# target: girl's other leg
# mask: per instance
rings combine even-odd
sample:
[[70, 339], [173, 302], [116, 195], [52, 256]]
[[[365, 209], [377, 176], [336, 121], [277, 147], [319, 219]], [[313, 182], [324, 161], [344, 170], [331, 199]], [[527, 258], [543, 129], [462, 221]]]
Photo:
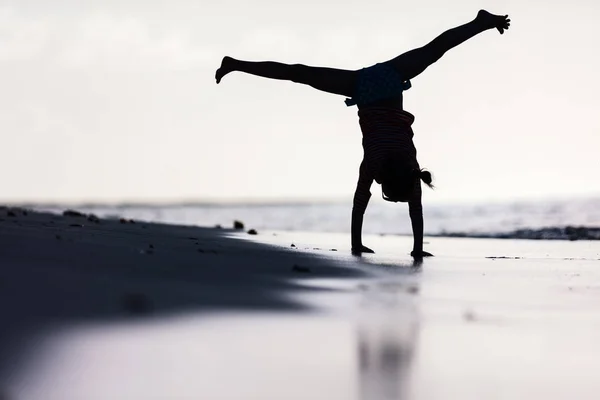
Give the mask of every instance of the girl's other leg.
[[427, 67], [441, 58], [446, 52], [478, 34], [486, 30], [495, 28], [502, 34], [510, 25], [510, 20], [505, 16], [495, 15], [481, 9], [476, 18], [471, 22], [449, 30], [441, 34], [428, 44], [420, 48], [409, 51], [389, 61], [400, 73], [404, 80], [411, 79], [423, 72]]
[[308, 85], [318, 90], [330, 93], [349, 97], [353, 97], [356, 78], [359, 71], [354, 71], [321, 67], [313, 67], [300, 64], [295, 64], [291, 65], [272, 61], [256, 62], [237, 60], [230, 57], [225, 57], [222, 62], [221, 67], [217, 70], [215, 78], [218, 84], [226, 74], [235, 71], [244, 72], [253, 75], [271, 79], [291, 81]]

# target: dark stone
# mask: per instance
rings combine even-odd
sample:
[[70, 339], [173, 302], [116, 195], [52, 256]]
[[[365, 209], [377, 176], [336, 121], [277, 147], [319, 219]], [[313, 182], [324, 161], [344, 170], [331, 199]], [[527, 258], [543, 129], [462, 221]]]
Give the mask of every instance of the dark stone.
[[233, 224], [234, 229], [244, 229], [244, 223], [240, 221], [236, 220], [235, 220]]
[[254, 229], [250, 229], [247, 233], [251, 235], [256, 235], [258, 234], [256, 230]]
[[419, 292], [419, 287], [415, 286], [410, 286], [407, 288], [407, 292], [410, 294], [418, 294]]
[[63, 212], [63, 216], [70, 217], [85, 217], [85, 214], [82, 213], [75, 210], [70, 210], [70, 209]]
[[310, 273], [311, 271], [309, 267], [302, 266], [298, 265], [294, 265], [292, 268], [293, 273], [294, 272], [301, 273]]
[[87, 220], [94, 223], [100, 223], [100, 219], [95, 215], [94, 214], [90, 214], [89, 216], [88, 214]]
[[463, 313], [463, 319], [469, 322], [473, 322], [477, 320], [477, 318], [475, 314], [472, 310], [465, 310]]
[[8, 211], [7, 213], [7, 217], [15, 217], [17, 216], [15, 212], [11, 211]]
[[130, 314], [135, 315], [143, 315], [151, 313], [153, 309], [153, 305], [149, 298], [145, 295], [140, 293], [129, 293], [122, 296], [121, 301], [121, 305], [124, 310]]

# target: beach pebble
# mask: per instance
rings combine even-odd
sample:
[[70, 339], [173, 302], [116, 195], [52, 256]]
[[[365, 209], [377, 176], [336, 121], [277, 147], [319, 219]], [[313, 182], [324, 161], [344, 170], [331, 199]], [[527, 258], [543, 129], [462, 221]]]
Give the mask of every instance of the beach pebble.
[[119, 221], [121, 224], [126, 224], [127, 222], [128, 221], [124, 218], [120, 218]]
[[415, 285], [411, 285], [413, 286], [409, 286], [406, 291], [410, 294], [418, 294], [419, 292], [419, 287]]
[[301, 273], [310, 273], [311, 271], [309, 267], [302, 266], [298, 265], [294, 265], [292, 268], [293, 273], [294, 272]]
[[139, 293], [129, 293], [122, 296], [121, 301], [121, 305], [124, 310], [129, 313], [133, 315], [143, 315], [152, 312], [153, 307], [151, 302], [149, 298], [143, 294]]
[[70, 217], [84, 217], [86, 216], [82, 213], [75, 210], [72, 210], [70, 209], [63, 212], [63, 216]]
[[94, 214], [90, 214], [89, 216], [88, 214], [87, 220], [94, 223], [100, 223], [100, 219], [95, 215]]
[[296, 248], [296, 246], [293, 242], [291, 245], [292, 248]]
[[337, 249], [333, 248], [329, 250], [335, 252], [338, 251]]
[[250, 229], [247, 233], [251, 235], [256, 235], [258, 234], [256, 230], [254, 229]]
[[239, 221], [240, 220], [235, 220], [233, 224], [234, 229], [244, 229], [244, 225], [243, 222]]
[[476, 320], [476, 317], [473, 311], [471, 310], [465, 310], [463, 314], [463, 319], [469, 322], [472, 322]]

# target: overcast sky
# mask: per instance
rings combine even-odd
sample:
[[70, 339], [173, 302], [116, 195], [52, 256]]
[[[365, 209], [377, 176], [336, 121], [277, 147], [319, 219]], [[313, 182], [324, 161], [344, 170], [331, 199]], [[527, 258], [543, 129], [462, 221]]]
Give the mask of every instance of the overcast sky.
[[421, 165], [433, 171], [438, 190], [424, 194], [427, 201], [472, 201], [563, 196], [600, 195], [600, 77], [600, 3], [594, 0], [546, 1], [474, 1], [418, 0], [412, 5], [400, 0], [293, 0], [150, 1], [146, 0], [0, 0], [0, 64], [1, 200], [104, 201], [139, 200], [351, 198], [362, 156], [361, 137], [355, 108], [346, 108], [342, 97], [322, 93], [306, 86], [233, 73], [216, 86], [213, 74], [224, 54], [248, 60], [267, 60], [356, 69], [389, 59], [427, 42], [446, 29], [471, 20], [480, 8], [512, 16], [512, 27], [504, 36], [490, 30], [446, 54], [441, 60], [412, 81], [414, 87], [405, 93], [405, 108], [417, 117], [413, 128]]

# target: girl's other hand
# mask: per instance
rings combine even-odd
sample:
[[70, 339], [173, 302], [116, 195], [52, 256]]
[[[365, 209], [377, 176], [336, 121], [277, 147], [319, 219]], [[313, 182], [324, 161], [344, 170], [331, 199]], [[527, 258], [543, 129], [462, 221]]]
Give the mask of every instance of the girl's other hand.
[[353, 246], [351, 251], [353, 255], [360, 255], [363, 253], [375, 253], [373, 250], [363, 245], [358, 245], [360, 246]]
[[412, 251], [410, 255], [416, 259], [420, 259], [424, 257], [433, 257], [433, 254], [423, 251], [416, 252], [418, 251]]

